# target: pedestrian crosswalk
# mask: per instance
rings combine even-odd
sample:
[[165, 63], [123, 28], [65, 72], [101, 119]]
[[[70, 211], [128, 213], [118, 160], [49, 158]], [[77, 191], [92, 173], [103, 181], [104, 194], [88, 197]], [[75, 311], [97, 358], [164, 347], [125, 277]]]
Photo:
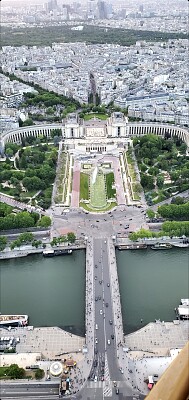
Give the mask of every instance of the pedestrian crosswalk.
[[104, 397], [107, 397], [112, 396], [112, 386], [110, 378], [109, 368], [108, 365], [107, 354], [105, 354], [105, 370], [104, 377], [105, 381], [104, 382], [103, 393]]
[[108, 369], [107, 355], [105, 355], [105, 359], [104, 374], [104, 381], [100, 380], [94, 381], [89, 381], [88, 380], [87, 387], [92, 389], [93, 388], [98, 389], [96, 388], [101, 388], [103, 392], [104, 397], [108, 397], [112, 396], [112, 383], [110, 379], [109, 368]]
[[93, 382], [95, 381], [90, 381], [87, 383], [87, 387], [92, 389], [96, 388], [94, 389], [100, 388], [104, 391], [103, 392], [104, 397], [108, 397], [110, 396], [111, 398], [112, 394], [112, 382], [110, 381], [101, 381]]
[[95, 381], [90, 381], [87, 383], [87, 387], [90, 388], [103, 388], [104, 382], [102, 381], [93, 382]]

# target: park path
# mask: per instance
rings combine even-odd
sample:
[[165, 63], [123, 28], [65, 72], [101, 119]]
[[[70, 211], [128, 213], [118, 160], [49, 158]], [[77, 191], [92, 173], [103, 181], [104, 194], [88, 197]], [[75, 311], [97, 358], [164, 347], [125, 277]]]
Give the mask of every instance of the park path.
[[71, 203], [71, 207], [79, 207], [79, 203], [80, 189], [80, 162], [77, 160], [74, 161], [73, 172], [73, 181], [72, 186]]
[[122, 178], [121, 175], [119, 159], [115, 157], [112, 158], [114, 168], [115, 182], [116, 189], [117, 201], [118, 205], [124, 205], [126, 204], [126, 200], [124, 191]]

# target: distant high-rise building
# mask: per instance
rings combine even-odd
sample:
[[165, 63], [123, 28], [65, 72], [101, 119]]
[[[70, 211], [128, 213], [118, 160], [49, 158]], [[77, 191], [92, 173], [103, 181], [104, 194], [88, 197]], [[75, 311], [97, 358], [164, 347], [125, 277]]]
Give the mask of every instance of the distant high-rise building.
[[139, 7], [139, 12], [143, 13], [144, 9], [144, 7], [145, 6], [141, 5]]
[[88, 7], [87, 12], [88, 18], [93, 19], [96, 17], [97, 4], [96, 0], [88, 0], [88, 5], [87, 9]]
[[47, 4], [47, 9], [49, 12], [54, 10], [57, 9], [57, 0], [50, 0]]
[[107, 19], [107, 5], [105, 1], [101, 0], [99, 1], [98, 2], [98, 13], [99, 19]]

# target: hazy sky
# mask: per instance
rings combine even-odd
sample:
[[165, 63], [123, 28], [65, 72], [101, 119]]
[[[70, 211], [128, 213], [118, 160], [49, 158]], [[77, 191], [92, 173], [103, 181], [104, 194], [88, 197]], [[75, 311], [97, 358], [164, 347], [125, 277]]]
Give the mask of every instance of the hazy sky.
[[[49, 1], [47, 0], [1, 0], [1, 5], [12, 5], [19, 6], [19, 4], [23, 4], [24, 3], [28, 5], [37, 4], [41, 4], [46, 3]], [[140, 3], [144, 4], [148, 4], [150, 3], [154, 5], [155, 4], [161, 4], [165, 3], [165, 0], [135, 0], [136, 4], [140, 4]], [[133, 5], [133, 0], [104, 0], [113, 4], [120, 4], [120, 3], [126, 6], [129, 5]], [[187, 9], [188, 3], [187, 5], [188, 1], [186, 0], [166, 0], [167, 5], [171, 5], [171, 2], [175, 4], [182, 4], [182, 6], [185, 2]], [[65, 3], [69, 4], [75, 2], [73, 1], [77, 1], [83, 4], [85, 4], [90, 0], [64, 0], [64, 4]]]

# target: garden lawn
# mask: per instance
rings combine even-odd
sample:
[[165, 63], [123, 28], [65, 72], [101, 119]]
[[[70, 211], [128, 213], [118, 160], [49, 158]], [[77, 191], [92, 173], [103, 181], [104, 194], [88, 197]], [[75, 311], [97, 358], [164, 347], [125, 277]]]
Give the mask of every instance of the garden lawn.
[[80, 174], [80, 201], [81, 199], [85, 200], [88, 200], [89, 198], [89, 175], [82, 172]]
[[96, 180], [94, 184], [92, 184], [92, 176], [91, 178], [90, 197], [90, 202], [92, 207], [97, 208], [101, 208], [105, 207], [107, 203], [106, 198], [105, 180], [103, 174], [97, 174]]
[[91, 114], [85, 114], [84, 116], [84, 120], [89, 120], [93, 118], [97, 118], [102, 120], [106, 120], [108, 117], [108, 115], [107, 114], [89, 113]]
[[114, 185], [114, 176], [113, 172], [111, 172], [105, 175], [106, 180], [107, 196], [108, 199], [113, 198], [114, 198], [116, 194], [116, 190], [112, 188], [112, 185]]

